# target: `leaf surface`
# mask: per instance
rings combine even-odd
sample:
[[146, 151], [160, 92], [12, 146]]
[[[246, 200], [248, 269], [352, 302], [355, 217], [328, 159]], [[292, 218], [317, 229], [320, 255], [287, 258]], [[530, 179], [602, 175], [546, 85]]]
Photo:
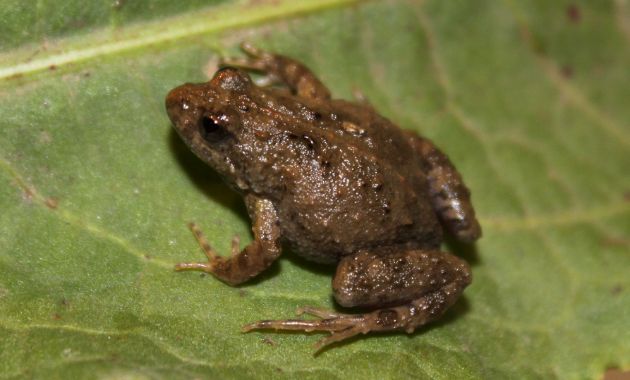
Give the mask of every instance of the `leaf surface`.
[[[271, 1], [199, 2], [190, 0], [176, 9], [171, 1], [117, 2], [107, 6], [68, 1], [63, 7], [44, 1], [34, 10], [9, 0], [0, 12], [0, 261], [0, 377], [93, 378], [346, 378], [600, 378], [607, 367], [630, 368], [630, 107], [630, 51], [630, 6], [626, 0], [581, 3], [494, 1]], [[237, 289], [198, 273], [173, 273], [173, 264], [203, 258], [185, 223], [196, 220], [218, 251], [227, 254], [232, 235], [252, 239], [242, 201], [184, 147], [172, 130], [162, 103], [168, 90], [184, 82], [205, 81], [215, 68], [218, 56], [239, 54], [237, 44], [243, 40], [300, 59], [313, 69], [338, 97], [349, 98], [359, 88], [375, 107], [398, 124], [428, 136], [450, 155], [471, 189], [485, 235], [474, 248], [448, 243], [447, 248], [472, 262], [475, 281], [445, 319], [410, 336], [395, 334], [365, 336], [314, 357], [312, 345], [320, 335], [258, 333], [240, 334], [240, 326], [250, 321], [291, 316], [299, 305], [333, 307], [329, 282], [335, 268], [321, 268], [287, 254], [259, 280]]]

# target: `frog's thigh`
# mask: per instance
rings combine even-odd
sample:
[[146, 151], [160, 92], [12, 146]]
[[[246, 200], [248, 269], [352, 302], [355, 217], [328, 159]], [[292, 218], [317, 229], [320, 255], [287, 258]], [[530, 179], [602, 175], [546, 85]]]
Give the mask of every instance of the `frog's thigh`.
[[471, 242], [478, 239], [481, 235], [481, 228], [476, 218], [470, 197], [470, 193], [460, 174], [450, 161], [448, 157], [436, 147], [429, 140], [410, 134], [410, 140], [414, 148], [421, 156], [428, 175], [432, 205], [445, 228], [459, 240], [466, 242]]
[[368, 307], [372, 308], [390, 305], [400, 305], [412, 302], [445, 289], [450, 289], [444, 310], [454, 302], [462, 291], [471, 281], [470, 269], [464, 261], [448, 253], [432, 250], [410, 250], [401, 252], [381, 255], [363, 251], [353, 256], [344, 257], [339, 264], [333, 283], [334, 294], [338, 303], [347, 307]]

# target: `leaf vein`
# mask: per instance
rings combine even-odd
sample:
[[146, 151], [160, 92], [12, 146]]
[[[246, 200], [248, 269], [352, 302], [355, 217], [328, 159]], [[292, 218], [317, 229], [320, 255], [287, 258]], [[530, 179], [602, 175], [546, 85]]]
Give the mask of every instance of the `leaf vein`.
[[500, 231], [530, 230], [534, 230], [542, 228], [563, 226], [594, 221], [628, 213], [630, 213], [630, 202], [622, 201], [599, 207], [596, 207], [584, 210], [578, 210], [546, 215], [530, 215], [519, 218], [485, 217], [481, 218], [484, 226]]
[[[172, 18], [167, 21], [163, 20], [145, 23], [139, 26], [129, 27], [107, 40], [81, 47], [66, 46], [58, 49], [63, 52], [46, 57], [12, 65], [0, 67], [0, 79], [21, 75], [29, 74], [45, 70], [51, 66], [59, 67], [88, 60], [102, 59], [102, 57], [186, 38], [198, 35], [216, 33], [224, 30], [244, 27], [283, 18], [288, 18], [319, 11], [329, 8], [350, 5], [360, 0], [355, 0], [291, 1], [265, 1], [242, 3], [235, 5], [221, 6], [202, 11], [197, 10], [192, 14]], [[104, 31], [100, 30], [94, 33], [93, 38]]]
[[[133, 246], [131, 243], [107, 230], [86, 221], [57, 205], [54, 210], [53, 214], [62, 220], [77, 228], [84, 230], [96, 237], [110, 241], [121, 247], [127, 252], [137, 257], [141, 262], [154, 264], [163, 267], [172, 267], [172, 264], [162, 260], [154, 258], [148, 259], [149, 254]], [[33, 185], [29, 184], [19, 172], [4, 158], [0, 157], [0, 166], [9, 176], [13, 178], [19, 188], [34, 199], [36, 204], [50, 210], [49, 204], [49, 200], [40, 193]]]

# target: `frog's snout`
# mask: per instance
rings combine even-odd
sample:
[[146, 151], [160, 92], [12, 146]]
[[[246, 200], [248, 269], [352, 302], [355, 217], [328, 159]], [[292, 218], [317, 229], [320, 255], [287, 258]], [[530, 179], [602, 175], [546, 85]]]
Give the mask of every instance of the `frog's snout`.
[[173, 125], [180, 135], [186, 140], [190, 139], [195, 133], [198, 123], [201, 111], [198, 105], [198, 101], [194, 101], [198, 98], [198, 86], [190, 83], [186, 83], [171, 90], [167, 95], [165, 101], [165, 105], [167, 113]]
[[167, 113], [173, 124], [177, 125], [182, 115], [187, 113], [191, 107], [186, 95], [190, 93], [189, 87], [191, 86], [188, 84], [184, 84], [173, 89], [168, 93], [165, 100], [165, 104]]

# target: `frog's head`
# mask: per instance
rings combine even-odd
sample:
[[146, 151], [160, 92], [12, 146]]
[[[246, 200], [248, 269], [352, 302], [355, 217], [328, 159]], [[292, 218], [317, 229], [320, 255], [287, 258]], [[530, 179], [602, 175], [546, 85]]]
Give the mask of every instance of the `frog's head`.
[[252, 125], [257, 122], [250, 111], [250, 96], [256, 87], [246, 72], [233, 68], [227, 67], [218, 71], [209, 82], [197, 84], [187, 83], [169, 91], [165, 101], [167, 113], [179, 135], [195, 154], [224, 177], [232, 185], [241, 190], [249, 189], [251, 162], [258, 156], [255, 145], [252, 141]]

